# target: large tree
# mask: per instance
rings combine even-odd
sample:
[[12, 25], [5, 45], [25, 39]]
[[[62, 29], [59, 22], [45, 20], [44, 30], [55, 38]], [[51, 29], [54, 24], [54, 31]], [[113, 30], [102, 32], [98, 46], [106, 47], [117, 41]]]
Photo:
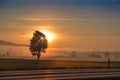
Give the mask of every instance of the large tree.
[[41, 32], [39, 31], [35, 31], [33, 34], [33, 36], [31, 40], [30, 41], [30, 50], [33, 56], [36, 55], [37, 57], [37, 59], [38, 61], [41, 55], [41, 52], [44, 52], [45, 54], [47, 47], [48, 49], [48, 42], [45, 35]]

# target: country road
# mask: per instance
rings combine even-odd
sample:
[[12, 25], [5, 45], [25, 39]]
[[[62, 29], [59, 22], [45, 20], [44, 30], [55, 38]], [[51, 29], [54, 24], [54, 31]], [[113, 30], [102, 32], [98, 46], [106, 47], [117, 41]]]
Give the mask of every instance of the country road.
[[54, 70], [29, 70], [13, 71], [0, 71], [0, 80], [120, 80], [120, 69], [56, 69]]

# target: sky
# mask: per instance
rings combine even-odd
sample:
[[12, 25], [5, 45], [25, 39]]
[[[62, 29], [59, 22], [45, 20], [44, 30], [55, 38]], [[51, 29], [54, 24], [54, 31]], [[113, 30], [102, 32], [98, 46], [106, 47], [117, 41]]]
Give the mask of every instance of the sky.
[[120, 49], [120, 0], [0, 0], [0, 40], [4, 40], [22, 44], [29, 44], [29, 40], [31, 39], [32, 35], [35, 30], [45, 30], [50, 32], [54, 34], [55, 38], [50, 42], [49, 43], [49, 47], [47, 51], [48, 54], [52, 53], [56, 54], [59, 53], [63, 53], [75, 51], [93, 51], [97, 50], [104, 51], [115, 51], [115, 50], [119, 51]]

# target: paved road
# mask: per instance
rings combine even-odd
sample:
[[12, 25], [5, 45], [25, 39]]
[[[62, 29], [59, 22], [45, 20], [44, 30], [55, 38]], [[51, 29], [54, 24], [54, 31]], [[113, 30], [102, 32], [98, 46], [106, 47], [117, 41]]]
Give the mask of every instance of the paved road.
[[60, 69], [56, 70], [30, 70], [14, 71], [0, 71], [0, 80], [104, 80], [102, 79], [107, 80], [111, 79], [116, 80], [120, 80], [120, 69]]

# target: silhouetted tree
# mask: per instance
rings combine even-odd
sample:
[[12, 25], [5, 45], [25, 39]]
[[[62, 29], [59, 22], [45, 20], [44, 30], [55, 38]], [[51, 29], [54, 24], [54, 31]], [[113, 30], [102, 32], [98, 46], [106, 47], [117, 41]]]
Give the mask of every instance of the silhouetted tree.
[[9, 56], [10, 55], [8, 51], [6, 54], [6, 56]]
[[99, 54], [96, 53], [98, 52], [92, 52], [92, 53], [88, 55], [88, 57], [97, 58], [101, 58], [101, 55]]
[[104, 57], [109, 58], [110, 57], [110, 53], [109, 52], [105, 52], [104, 55]]
[[45, 35], [41, 32], [39, 31], [35, 31], [33, 34], [33, 36], [31, 40], [30, 41], [30, 50], [33, 56], [36, 55], [37, 57], [37, 59], [38, 61], [41, 55], [41, 52], [44, 52], [45, 54], [47, 47], [48, 49], [48, 42]]
[[119, 58], [119, 52], [116, 52], [115, 54], [115, 58]]
[[72, 54], [71, 52], [70, 57], [77, 57], [76, 51], [72, 51]]

